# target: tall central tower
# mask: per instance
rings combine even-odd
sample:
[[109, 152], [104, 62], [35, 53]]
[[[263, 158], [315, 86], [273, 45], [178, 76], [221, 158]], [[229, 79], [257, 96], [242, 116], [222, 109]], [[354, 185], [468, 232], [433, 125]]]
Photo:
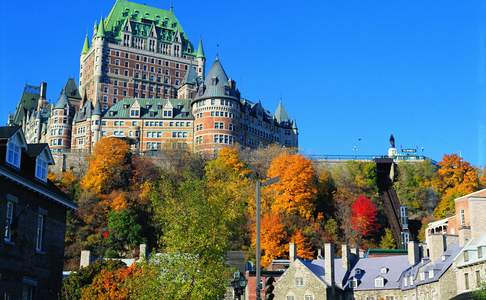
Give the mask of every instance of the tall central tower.
[[200, 40], [198, 50], [194, 48], [172, 10], [165, 10], [124, 0], [117, 0], [108, 16], [95, 23], [91, 40], [91, 45], [87, 34], [85, 38], [80, 58], [80, 90], [82, 95], [86, 94], [87, 98], [92, 101], [94, 105], [99, 102], [102, 110], [106, 110], [119, 100], [127, 97], [150, 98], [176, 98], [178, 89], [181, 85], [187, 71], [191, 66], [195, 66], [198, 76], [204, 77], [205, 63], [204, 51]]

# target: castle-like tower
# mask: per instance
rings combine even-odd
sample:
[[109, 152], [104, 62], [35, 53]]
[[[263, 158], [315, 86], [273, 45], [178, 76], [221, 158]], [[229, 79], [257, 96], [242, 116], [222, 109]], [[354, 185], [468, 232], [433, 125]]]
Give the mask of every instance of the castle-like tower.
[[95, 24], [90, 46], [88, 35], [86, 35], [80, 58], [80, 86], [81, 94], [85, 94], [95, 104], [100, 101], [102, 112], [106, 110], [119, 100], [128, 97], [151, 98], [177, 98], [177, 91], [181, 85], [184, 77], [191, 66], [195, 66], [198, 76], [203, 76], [205, 69], [205, 59], [202, 41], [199, 42], [198, 50], [194, 49], [183, 29], [172, 10], [164, 10], [124, 0], [117, 0], [107, 18]]

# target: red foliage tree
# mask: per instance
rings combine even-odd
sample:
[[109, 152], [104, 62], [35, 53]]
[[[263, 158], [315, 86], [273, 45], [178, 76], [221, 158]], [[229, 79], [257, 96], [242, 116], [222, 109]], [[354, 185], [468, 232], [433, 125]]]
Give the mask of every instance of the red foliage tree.
[[355, 233], [362, 237], [367, 235], [371, 233], [377, 229], [377, 209], [374, 203], [370, 199], [363, 195], [360, 195], [355, 201], [352, 206], [352, 226]]

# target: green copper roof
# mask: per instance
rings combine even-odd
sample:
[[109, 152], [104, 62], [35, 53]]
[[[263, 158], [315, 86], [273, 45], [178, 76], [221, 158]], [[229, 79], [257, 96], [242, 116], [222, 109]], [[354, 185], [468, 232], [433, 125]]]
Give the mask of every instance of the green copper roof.
[[83, 47], [82, 49], [82, 53], [83, 55], [88, 53], [89, 49], [90, 49], [88, 35], [86, 34]]
[[166, 119], [168, 118], [163, 116], [163, 111], [164, 107], [173, 107], [173, 117], [168, 119], [174, 119], [191, 120], [193, 118], [190, 112], [191, 99], [171, 99], [149, 98], [126, 98], [119, 101], [108, 109], [104, 114], [103, 118], [130, 118], [130, 108], [136, 101], [140, 106], [140, 118], [147, 119]]
[[198, 58], [205, 58], [205, 56], [203, 47], [202, 38], [199, 42], [197, 51], [196, 56]]
[[96, 37], [103, 38], [105, 36], [105, 32], [104, 21], [102, 17], [98, 27], [96, 34]]
[[190, 55], [194, 55], [194, 50], [192, 45], [189, 41], [181, 25], [172, 11], [162, 9], [124, 0], [117, 0], [105, 21], [105, 29], [107, 37], [120, 41], [122, 38], [122, 33], [125, 29], [127, 18], [132, 30], [132, 34], [136, 36], [148, 37], [151, 33], [154, 25], [157, 33], [157, 39], [164, 41], [171, 42], [174, 40], [176, 32], [180, 32], [183, 42], [183, 50]]

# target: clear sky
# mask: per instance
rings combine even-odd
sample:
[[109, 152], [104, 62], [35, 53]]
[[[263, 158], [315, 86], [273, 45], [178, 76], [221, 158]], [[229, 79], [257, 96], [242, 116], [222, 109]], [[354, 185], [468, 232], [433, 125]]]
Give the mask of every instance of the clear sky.
[[[203, 38], [209, 67], [216, 54], [218, 43], [220, 56], [227, 73], [236, 80], [243, 96], [252, 100], [260, 100], [272, 112], [281, 98], [292, 118], [299, 124], [301, 152], [308, 154], [353, 154], [353, 147], [357, 145], [359, 154], [386, 154], [390, 132], [395, 134], [397, 146], [425, 148], [423, 153], [439, 161], [444, 153], [458, 153], [476, 165], [486, 165], [486, 7], [481, 0], [459, 1], [455, 0], [429, 1], [367, 1], [357, 0], [337, 1], [213, 0], [209, 1], [173, 0], [176, 15], [193, 43]], [[41, 80], [48, 83], [48, 98], [54, 102], [68, 77], [78, 78], [79, 56], [86, 31], [91, 34], [94, 21], [108, 14], [114, 2], [105, 0], [65, 1], [4, 1], [0, 14], [0, 123], [5, 124], [8, 111], [14, 111], [25, 83], [38, 84]], [[171, 1], [139, 0], [149, 5], [168, 9]]]

